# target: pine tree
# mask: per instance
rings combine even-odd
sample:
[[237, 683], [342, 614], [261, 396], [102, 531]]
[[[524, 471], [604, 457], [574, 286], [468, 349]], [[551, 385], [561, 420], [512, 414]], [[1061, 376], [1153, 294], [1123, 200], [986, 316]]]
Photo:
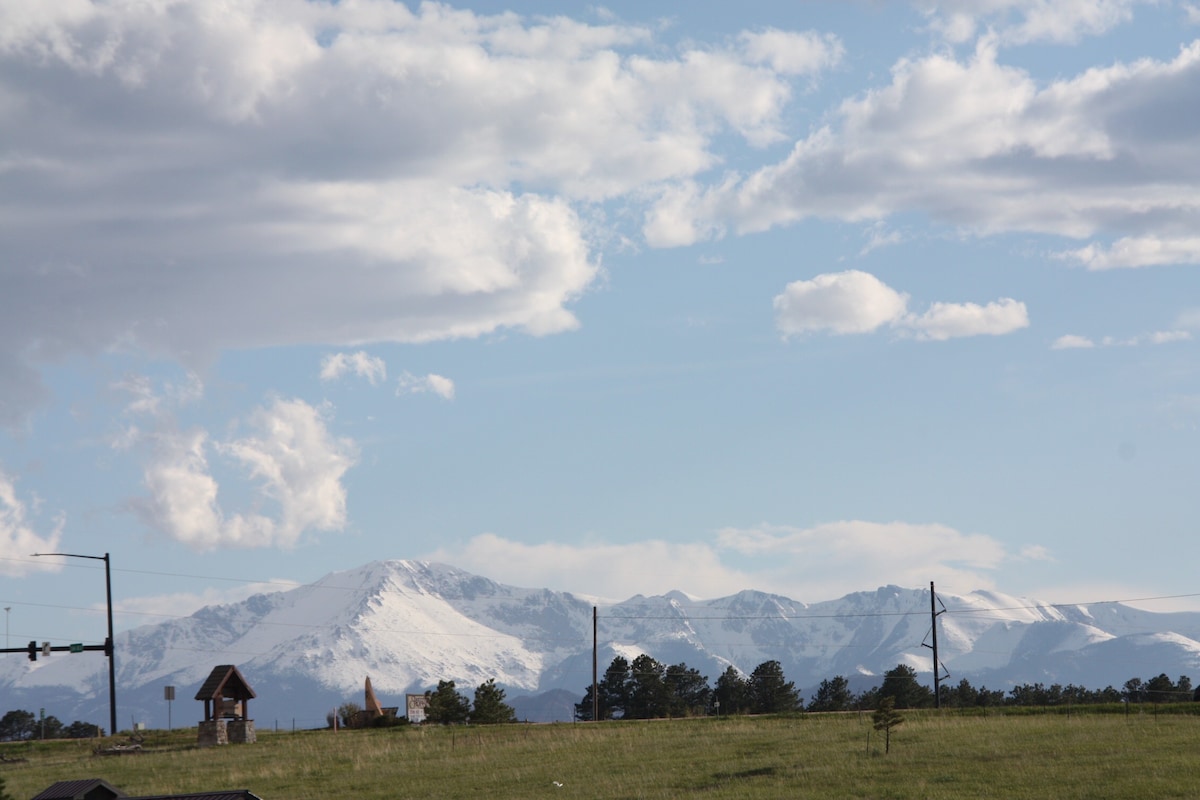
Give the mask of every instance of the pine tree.
[[808, 707], [808, 711], [842, 711], [849, 710], [853, 701], [853, 697], [846, 678], [840, 675], [830, 679], [822, 680], [813, 698]]
[[895, 698], [887, 695], [880, 703], [879, 708], [873, 713], [873, 728], [877, 731], [885, 731], [885, 754], [890, 752], [890, 729], [901, 724], [906, 720], [895, 708]]
[[717, 680], [713, 697], [716, 710], [718, 714], [723, 713], [729, 715], [744, 713], [749, 709], [749, 691], [747, 682], [734, 666], [729, 666], [726, 670]]
[[470, 702], [467, 697], [458, 692], [453, 681], [439, 681], [437, 689], [433, 691], [427, 691], [426, 696], [428, 700], [426, 711], [426, 720], [431, 723], [448, 724], [459, 724], [464, 723], [468, 720], [470, 713]]
[[504, 702], [505, 696], [504, 690], [496, 685], [494, 679], [490, 679], [476, 688], [474, 696], [474, 703], [470, 718], [474, 724], [495, 724], [516, 722], [515, 710]]
[[752, 672], [748, 682], [748, 693], [750, 701], [750, 709], [752, 713], [776, 713], [796, 711], [803, 707], [799, 692], [793, 683], [785, 680], [780, 662], [772, 660], [761, 664]]

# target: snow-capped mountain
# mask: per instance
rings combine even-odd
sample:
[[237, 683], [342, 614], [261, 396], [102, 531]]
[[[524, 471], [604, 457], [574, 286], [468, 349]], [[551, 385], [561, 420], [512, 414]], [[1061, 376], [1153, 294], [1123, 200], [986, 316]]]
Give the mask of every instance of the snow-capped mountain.
[[[424, 691], [445, 678], [467, 692], [492, 677], [503, 686], [522, 717], [570, 719], [570, 698], [579, 699], [591, 681], [593, 603], [565, 592], [510, 587], [444, 564], [390, 560], [330, 574], [315, 583], [229, 605], [207, 607], [186, 618], [140, 628], [117, 635], [118, 721], [165, 727], [168, 714], [161, 687], [177, 686], [176, 725], [193, 725], [201, 709], [190, 704], [195, 691], [216, 664], [235, 663], [258, 695], [249, 708], [260, 727], [321, 726], [327, 711], [349, 700], [360, 702], [367, 675], [384, 704], [402, 706], [404, 693]], [[842, 674], [865, 686], [901, 662], [930, 677], [930, 592], [889, 586], [811, 605], [750, 589], [722, 599], [698, 601], [678, 592], [597, 606], [597, 639], [601, 671], [617, 653], [631, 658], [644, 652], [664, 663], [686, 662], [714, 681], [730, 664], [746, 673], [765, 660], [779, 660], [787, 676], [810, 695], [821, 679]], [[1001, 689], [1023, 683], [1073, 683], [1096, 689], [1158, 674], [1200, 676], [1200, 613], [1158, 614], [1121, 605], [1057, 606], [991, 592], [938, 596], [947, 611], [938, 617], [939, 656], [952, 678]], [[58, 654], [32, 662], [14, 653], [0, 663], [4, 708], [45, 708], [63, 721], [107, 721], [107, 668], [102, 658]]]

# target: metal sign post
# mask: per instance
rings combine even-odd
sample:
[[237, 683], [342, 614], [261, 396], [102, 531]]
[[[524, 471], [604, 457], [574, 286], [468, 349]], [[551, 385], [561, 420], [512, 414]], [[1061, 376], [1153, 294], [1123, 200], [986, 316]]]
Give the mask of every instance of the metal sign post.
[[168, 731], [172, 731], [171, 714], [171, 703], [175, 698], [175, 686], [164, 686], [164, 698], [168, 705]]

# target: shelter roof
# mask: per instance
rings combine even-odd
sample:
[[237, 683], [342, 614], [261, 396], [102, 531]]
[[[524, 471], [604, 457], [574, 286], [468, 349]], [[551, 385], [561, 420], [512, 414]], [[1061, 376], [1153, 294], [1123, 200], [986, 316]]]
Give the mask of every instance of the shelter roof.
[[209, 700], [230, 697], [241, 700], [257, 697], [254, 692], [234, 665], [220, 665], [214, 668], [195, 696], [195, 700]]

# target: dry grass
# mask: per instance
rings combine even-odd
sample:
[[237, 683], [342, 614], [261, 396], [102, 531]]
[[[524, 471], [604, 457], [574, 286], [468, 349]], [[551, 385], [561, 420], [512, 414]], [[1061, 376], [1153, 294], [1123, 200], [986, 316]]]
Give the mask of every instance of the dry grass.
[[197, 749], [194, 732], [155, 733], [140, 756], [92, 757], [90, 741], [0, 746], [0, 753], [28, 761], [0, 766], [13, 798], [28, 798], [56, 780], [100, 776], [130, 793], [190, 792], [216, 788], [248, 788], [268, 800], [305, 800], [335, 796], [362, 798], [525, 798], [538, 796], [604, 798], [828, 798], [1121, 798], [1193, 798], [1200, 790], [1200, 762], [1194, 755], [1200, 717], [1182, 714], [962, 716], [951, 712], [906, 712], [908, 721], [893, 731], [891, 755], [882, 755], [882, 741], [871, 729], [869, 713], [786, 717], [451, 728], [416, 728], [344, 732], [260, 733], [258, 744]]

